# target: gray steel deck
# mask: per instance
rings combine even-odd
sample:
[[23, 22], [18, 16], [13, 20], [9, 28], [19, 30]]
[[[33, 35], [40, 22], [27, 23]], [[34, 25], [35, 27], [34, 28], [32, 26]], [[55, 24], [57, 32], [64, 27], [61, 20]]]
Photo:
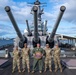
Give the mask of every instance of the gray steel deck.
[[[63, 67], [63, 71], [64, 72], [60, 73], [59, 69], [55, 74], [54, 69], [52, 73], [47, 70], [47, 72], [43, 72], [42, 74], [39, 73], [38, 71], [33, 74], [31, 73], [32, 72], [28, 73], [26, 68], [26, 72], [22, 73], [18, 73], [17, 67], [16, 70], [13, 74], [12, 71], [12, 59], [8, 59], [10, 60], [2, 66], [0, 66], [0, 75], [72, 75], [76, 75], [76, 69], [69, 69], [64, 66], [66, 65], [62, 65]], [[30, 66], [32, 71], [32, 64]], [[32, 62], [32, 59], [29, 61]], [[21, 70], [22, 70], [22, 69], [21, 68]]]

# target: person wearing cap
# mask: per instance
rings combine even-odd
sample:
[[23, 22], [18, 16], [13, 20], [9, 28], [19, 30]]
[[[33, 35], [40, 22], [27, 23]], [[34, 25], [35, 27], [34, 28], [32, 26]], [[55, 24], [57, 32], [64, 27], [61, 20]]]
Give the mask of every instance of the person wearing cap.
[[18, 46], [16, 46], [16, 47], [13, 51], [13, 67], [12, 74], [15, 70], [16, 66], [17, 65], [19, 73], [20, 71], [21, 73], [20, 66], [20, 53], [18, 49]]
[[22, 72], [26, 71], [25, 70], [25, 67], [27, 64], [28, 72], [30, 72], [29, 59], [29, 53], [30, 49], [28, 48], [26, 43], [25, 42], [24, 47], [22, 50], [22, 55], [21, 53], [22, 57], [22, 65], [23, 71]]
[[34, 73], [36, 69], [38, 63], [39, 67], [39, 73], [42, 73], [43, 62], [42, 59], [44, 52], [45, 51], [41, 48], [39, 43], [37, 43], [37, 47], [33, 49], [33, 55], [34, 59], [33, 64], [33, 69], [32, 73]]
[[49, 67], [49, 71], [52, 72], [51, 66], [52, 56], [52, 50], [49, 46], [49, 44], [46, 44], [46, 46], [44, 50], [45, 50], [45, 73], [48, 65]]
[[61, 73], [62, 71], [62, 67], [60, 61], [60, 49], [58, 45], [59, 44], [56, 44], [53, 50], [54, 50], [53, 53], [54, 51], [53, 55], [55, 67], [55, 73], [57, 70], [59, 65], [60, 71]]

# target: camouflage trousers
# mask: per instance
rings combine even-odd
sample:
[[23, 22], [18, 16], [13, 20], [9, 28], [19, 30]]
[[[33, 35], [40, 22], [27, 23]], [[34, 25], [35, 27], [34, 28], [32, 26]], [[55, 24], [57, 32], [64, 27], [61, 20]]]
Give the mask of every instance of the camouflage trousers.
[[45, 69], [46, 69], [48, 65], [50, 70], [51, 68], [51, 61], [52, 61], [51, 57], [46, 57], [45, 60]]
[[60, 57], [58, 56], [59, 57], [55, 56], [54, 55], [54, 59], [55, 69], [59, 68], [58, 67], [58, 65], [60, 69], [62, 69], [60, 61]]
[[18, 69], [19, 71], [20, 69], [20, 59], [14, 59], [13, 57], [13, 71], [16, 67], [17, 65]]
[[27, 68], [30, 69], [29, 62], [29, 58], [23, 58], [22, 61], [22, 66], [24, 70], [26, 66], [27, 64]]
[[33, 65], [33, 71], [35, 71], [37, 67], [38, 64], [39, 67], [39, 71], [42, 71], [43, 63], [42, 58], [40, 59], [39, 60], [34, 58]]

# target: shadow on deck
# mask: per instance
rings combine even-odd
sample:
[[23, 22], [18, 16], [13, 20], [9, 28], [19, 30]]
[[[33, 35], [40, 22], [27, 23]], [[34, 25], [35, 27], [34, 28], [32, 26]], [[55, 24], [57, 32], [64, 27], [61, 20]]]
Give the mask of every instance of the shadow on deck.
[[[71, 70], [71, 69], [66, 68], [66, 64], [65, 63], [61, 61], [63, 69], [63, 72], [62, 73], [58, 70], [55, 74], [54, 69], [55, 68], [53, 68], [53, 72], [51, 72], [47, 70], [47, 71], [40, 74], [38, 71], [33, 74], [31, 73], [32, 72], [28, 73], [26, 68], [26, 71], [24, 73], [20, 72], [22, 73], [18, 73], [17, 67], [14, 73], [12, 73], [12, 59], [9, 59], [8, 62], [7, 62], [2, 66], [0, 66], [0, 75], [76, 75], [76, 70], [74, 69]], [[32, 64], [30, 64], [31, 72], [32, 70]], [[30, 62], [34, 61], [32, 60], [31, 58]], [[52, 67], [54, 67], [53, 63], [52, 66]], [[21, 69], [22, 71], [22, 66]], [[37, 68], [37, 70], [38, 70], [38, 69]]]

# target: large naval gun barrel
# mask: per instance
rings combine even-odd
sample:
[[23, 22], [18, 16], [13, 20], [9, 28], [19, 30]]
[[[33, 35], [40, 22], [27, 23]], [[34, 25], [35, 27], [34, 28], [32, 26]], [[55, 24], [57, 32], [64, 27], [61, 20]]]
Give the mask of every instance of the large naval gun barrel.
[[34, 15], [34, 34], [33, 43], [33, 47], [36, 47], [36, 44], [39, 43], [40, 43], [40, 38], [38, 36], [38, 22], [37, 13], [38, 7], [36, 6], [33, 7]]
[[61, 6], [60, 8], [60, 12], [56, 22], [52, 31], [50, 35], [51, 36], [46, 39], [46, 43], [49, 43], [51, 48], [52, 47], [54, 46], [54, 37], [57, 30], [58, 26], [60, 22], [64, 12], [66, 8], [65, 6]]
[[25, 38], [21, 33], [15, 20], [11, 11], [10, 7], [8, 5], [7, 7], [6, 5], [5, 10], [7, 13], [11, 21], [16, 32], [20, 40], [19, 45], [20, 48], [23, 48], [25, 42], [26, 44], [27, 42], [26, 36]]
[[28, 20], [26, 20], [26, 23], [28, 32], [28, 36], [32, 36], [32, 34], [29, 27]]
[[43, 33], [43, 35], [46, 35], [46, 33], [47, 27], [46, 29], [47, 25], [47, 19], [45, 22]]

